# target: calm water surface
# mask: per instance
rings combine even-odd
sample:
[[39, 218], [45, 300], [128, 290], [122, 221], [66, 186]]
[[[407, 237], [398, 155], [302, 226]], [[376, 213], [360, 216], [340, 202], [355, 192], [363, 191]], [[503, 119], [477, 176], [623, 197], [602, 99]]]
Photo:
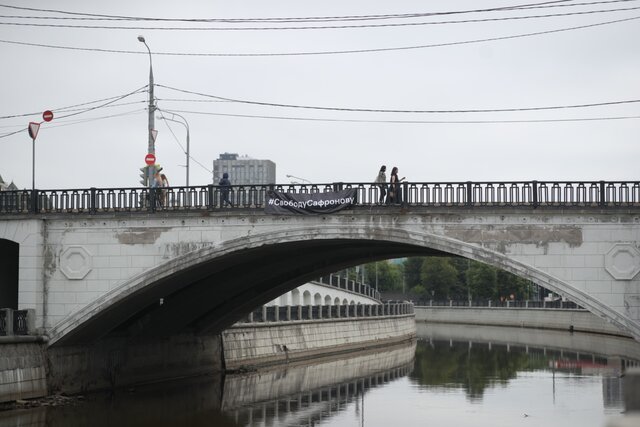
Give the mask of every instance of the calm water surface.
[[381, 350], [325, 359], [316, 363], [228, 376], [223, 380], [208, 377], [118, 392], [113, 396], [91, 395], [71, 406], [0, 412], [0, 426], [185, 426], [424, 426], [558, 426], [603, 427], [609, 418], [620, 416], [624, 410], [622, 374], [628, 366], [638, 366], [640, 359], [640, 345], [632, 340], [583, 334], [466, 326], [436, 326], [418, 325], [419, 339], [415, 342]]

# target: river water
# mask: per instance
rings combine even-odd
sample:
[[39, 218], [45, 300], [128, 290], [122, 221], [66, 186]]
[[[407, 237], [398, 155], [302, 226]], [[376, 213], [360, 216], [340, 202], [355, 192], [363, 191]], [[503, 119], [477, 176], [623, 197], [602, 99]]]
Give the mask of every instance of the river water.
[[603, 427], [611, 417], [620, 417], [624, 410], [623, 393], [624, 372], [628, 367], [640, 365], [640, 344], [628, 339], [595, 335], [507, 328], [418, 324], [418, 341], [377, 350], [322, 359], [311, 363], [230, 375], [225, 378], [203, 377], [120, 391], [112, 395], [94, 394], [71, 400], [70, 404], [0, 412], [0, 427], [25, 425], [38, 427], [115, 426], [318, 426], [338, 427], [365, 426], [522, 426]]

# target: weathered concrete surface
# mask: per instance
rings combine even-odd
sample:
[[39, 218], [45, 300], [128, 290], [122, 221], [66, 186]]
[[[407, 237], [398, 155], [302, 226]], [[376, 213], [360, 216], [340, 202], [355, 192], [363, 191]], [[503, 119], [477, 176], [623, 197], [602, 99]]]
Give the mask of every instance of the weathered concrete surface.
[[0, 237], [20, 243], [19, 308], [36, 308], [37, 325], [50, 336], [52, 345], [86, 342], [119, 328], [130, 335], [171, 335], [188, 328], [204, 331], [222, 331], [250, 310], [318, 276], [364, 262], [395, 257], [446, 254], [462, 256], [499, 267], [562, 294], [640, 340], [640, 213], [632, 209], [566, 208], [418, 208], [359, 208], [329, 215], [305, 216], [269, 216], [254, 210], [201, 213], [167, 212], [148, 214], [45, 215], [36, 217], [4, 216], [0, 222]]
[[46, 344], [42, 342], [6, 342], [0, 342], [0, 402], [39, 397], [47, 394]]
[[79, 393], [91, 390], [110, 389], [178, 378], [223, 372], [220, 336], [195, 336], [186, 334], [167, 338], [137, 342], [122, 338], [108, 338], [91, 345], [81, 346], [52, 347], [48, 348], [49, 378], [49, 392]]
[[237, 324], [222, 333], [226, 368], [232, 370], [242, 367], [250, 368], [296, 361], [336, 353], [359, 350], [411, 340], [417, 335], [413, 314], [409, 315], [367, 318], [358, 318], [318, 320], [299, 322], [292, 321], [245, 324]]
[[476, 325], [513, 326], [528, 328], [551, 329], [569, 331], [618, 335], [624, 335], [622, 331], [607, 321], [585, 310], [569, 310], [536, 308], [520, 309], [515, 308], [455, 307], [439, 307], [415, 306], [416, 322], [443, 323], [454, 323]]

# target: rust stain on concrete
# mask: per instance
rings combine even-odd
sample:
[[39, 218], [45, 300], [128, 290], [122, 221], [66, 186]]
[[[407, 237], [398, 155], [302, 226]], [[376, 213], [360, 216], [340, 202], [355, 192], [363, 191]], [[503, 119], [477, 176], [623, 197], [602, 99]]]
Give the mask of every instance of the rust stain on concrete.
[[162, 227], [152, 227], [148, 228], [134, 227], [116, 233], [116, 237], [121, 244], [129, 245], [142, 244], [154, 244], [163, 232], [168, 231], [170, 228]]
[[581, 246], [583, 242], [582, 229], [576, 226], [568, 225], [543, 226], [527, 225], [513, 225], [505, 227], [470, 228], [450, 227], [446, 227], [444, 231], [445, 235], [468, 243], [489, 244], [534, 244], [537, 246], [545, 246], [553, 242], [563, 242], [567, 244], [571, 247], [577, 247]]

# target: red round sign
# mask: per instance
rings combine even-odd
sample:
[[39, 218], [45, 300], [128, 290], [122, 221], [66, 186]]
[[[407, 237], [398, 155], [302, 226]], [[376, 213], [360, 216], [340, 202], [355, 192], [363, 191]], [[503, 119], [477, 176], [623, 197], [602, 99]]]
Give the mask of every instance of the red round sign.
[[155, 163], [156, 159], [155, 155], [151, 153], [150, 153], [145, 156], [145, 161], [148, 166], [152, 165]]
[[52, 111], [48, 110], [47, 110], [45, 111], [44, 111], [42, 116], [45, 122], [49, 122], [53, 119], [53, 115]]

